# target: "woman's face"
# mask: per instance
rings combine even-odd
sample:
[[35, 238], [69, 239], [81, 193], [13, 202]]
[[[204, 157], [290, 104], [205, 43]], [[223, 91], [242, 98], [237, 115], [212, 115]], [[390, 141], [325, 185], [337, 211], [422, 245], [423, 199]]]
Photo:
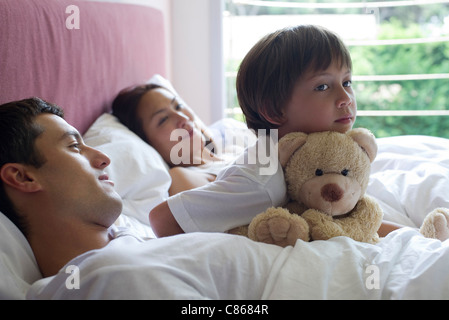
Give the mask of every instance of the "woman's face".
[[193, 111], [178, 97], [166, 89], [162, 88], [156, 88], [145, 93], [142, 97], [137, 108], [137, 116], [140, 120], [148, 143], [156, 149], [170, 166], [182, 165], [186, 166], [193, 165], [195, 153], [201, 153], [204, 147], [204, 142], [202, 133], [200, 128], [195, 121], [196, 117]]

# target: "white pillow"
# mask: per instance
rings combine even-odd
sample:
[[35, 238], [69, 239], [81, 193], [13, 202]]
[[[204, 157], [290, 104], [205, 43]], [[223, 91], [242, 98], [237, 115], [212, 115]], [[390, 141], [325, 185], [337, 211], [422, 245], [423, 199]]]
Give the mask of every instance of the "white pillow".
[[86, 144], [99, 150], [108, 155], [111, 160], [111, 164], [105, 169], [111, 180], [115, 181], [115, 188], [118, 193], [123, 199], [123, 213], [136, 219], [140, 222], [149, 225], [148, 216], [151, 209], [168, 198], [168, 190], [171, 184], [171, 178], [168, 172], [168, 167], [157, 151], [132, 132], [125, 126], [114, 116], [110, 114], [102, 114], [88, 130], [83, 137]]
[[145, 83], [150, 84], [158, 85], [167, 89], [173, 93], [174, 95], [178, 95], [178, 94], [174, 88], [170, 81], [158, 74], [156, 74], [150, 78], [150, 79]]
[[0, 300], [11, 299], [25, 299], [26, 292], [33, 283], [42, 277], [30, 246], [23, 234], [19, 230], [6, 216], [0, 213], [0, 276]]
[[[124, 204], [123, 213], [131, 217], [123, 217], [126, 225], [135, 228], [142, 235], [151, 235], [148, 228], [144, 230], [138, 222], [134, 223], [135, 218], [147, 226], [149, 225], [148, 216], [151, 209], [168, 197], [168, 190], [171, 183], [171, 179], [168, 173], [168, 167], [157, 151], [142, 140], [123, 125], [112, 114], [102, 114], [86, 133], [83, 138], [87, 144], [100, 150], [108, 155], [112, 161], [106, 170], [111, 179], [115, 182], [117, 192], [121, 195]], [[24, 299], [27, 291], [31, 284], [42, 278], [40, 271], [30, 246], [23, 234], [6, 216], [0, 212], [0, 300], [7, 299]], [[169, 81], [158, 75], [156, 75], [147, 82], [156, 83], [176, 93]]]

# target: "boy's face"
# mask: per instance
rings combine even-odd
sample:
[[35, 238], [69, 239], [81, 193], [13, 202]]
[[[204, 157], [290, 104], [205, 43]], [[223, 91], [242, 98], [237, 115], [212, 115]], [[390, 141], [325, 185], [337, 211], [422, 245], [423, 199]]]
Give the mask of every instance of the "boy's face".
[[114, 191], [114, 184], [103, 171], [110, 163], [110, 159], [103, 153], [84, 144], [83, 140], [77, 130], [71, 126], [63, 119], [57, 116], [49, 114], [38, 115], [35, 121], [43, 130], [42, 134], [35, 141], [36, 150], [47, 160], [41, 167], [32, 169], [42, 191], [46, 193], [59, 212], [73, 213], [72, 217], [86, 219], [97, 224], [107, 226], [113, 223], [121, 211], [122, 207], [121, 197]]
[[352, 87], [351, 82], [352, 74], [350, 70], [346, 68], [340, 69], [337, 63], [330, 65], [327, 69], [320, 71], [310, 71], [305, 73], [295, 85], [292, 96], [286, 106], [284, 113], [285, 122], [279, 128], [279, 136], [281, 137], [290, 132], [298, 131], [306, 133], [325, 131], [335, 131], [343, 133], [351, 129], [356, 119], [357, 107], [356, 99]]

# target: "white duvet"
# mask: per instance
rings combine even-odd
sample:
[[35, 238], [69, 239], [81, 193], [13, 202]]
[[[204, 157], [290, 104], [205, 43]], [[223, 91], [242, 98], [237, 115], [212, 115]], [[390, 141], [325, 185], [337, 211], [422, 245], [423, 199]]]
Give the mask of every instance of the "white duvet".
[[299, 240], [294, 247], [283, 248], [254, 242], [242, 237], [224, 234], [196, 233], [142, 242], [131, 236], [120, 236], [103, 249], [89, 252], [68, 263], [79, 270], [78, 279], [79, 288], [73, 288], [73, 269], [63, 268], [59, 274], [53, 277], [37, 281], [30, 289], [27, 297], [33, 299], [251, 299], [449, 299], [449, 241], [443, 242], [424, 238], [414, 229], [406, 228], [392, 233], [379, 244], [373, 245], [357, 242], [345, 237], [340, 237], [330, 240], [307, 243]]
[[285, 248], [253, 242], [243, 237], [214, 233], [195, 233], [142, 242], [131, 236], [120, 236], [105, 248], [87, 253], [73, 260], [54, 277], [39, 280], [33, 284], [27, 295], [31, 299], [279, 299], [449, 299], [449, 240], [445, 242], [423, 238], [417, 231], [427, 213], [438, 207], [449, 207], [449, 140], [429, 137], [406, 136], [378, 139], [379, 149], [378, 157], [373, 164], [368, 193], [378, 200], [384, 212], [385, 219], [412, 227], [395, 231], [376, 245], [357, 242], [345, 237], [307, 243], [298, 240], [295, 246]]
[[436, 208], [441, 207], [449, 208], [449, 139], [425, 136], [400, 136], [396, 137], [377, 139], [379, 149], [377, 157], [372, 165], [370, 180], [367, 192], [378, 201], [384, 212], [384, 219], [408, 226], [415, 227], [420, 227], [425, 216]]
[[[416, 231], [427, 213], [438, 207], [449, 207], [449, 140], [429, 137], [406, 136], [378, 139], [379, 149], [378, 157], [373, 164], [368, 193], [379, 201], [386, 219], [412, 227], [393, 232], [378, 245], [359, 243], [344, 237], [309, 243], [298, 241], [294, 247], [283, 248], [253, 242], [245, 238], [223, 234], [197, 233], [141, 242], [132, 236], [121, 236], [102, 249], [89, 252], [73, 260], [54, 277], [42, 279], [30, 247], [23, 236], [5, 217], [0, 214], [0, 274], [0, 298], [4, 298], [57, 299], [419, 299], [449, 299], [449, 241], [441, 242], [424, 238]], [[122, 224], [141, 236], [152, 235], [151, 229], [139, 221], [148, 221], [148, 208], [142, 206], [141, 213], [135, 217], [121, 216]], [[146, 179], [156, 171], [150, 171], [141, 176]], [[132, 208], [139, 208], [141, 202], [137, 202]]]

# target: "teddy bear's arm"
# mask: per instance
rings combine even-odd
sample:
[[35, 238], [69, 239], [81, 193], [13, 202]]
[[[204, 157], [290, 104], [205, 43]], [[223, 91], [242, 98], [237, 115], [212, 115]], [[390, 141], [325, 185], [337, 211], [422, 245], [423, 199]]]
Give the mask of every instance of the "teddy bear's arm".
[[345, 232], [340, 225], [336, 223], [334, 219], [330, 216], [322, 212], [315, 209], [308, 209], [301, 215], [307, 222], [309, 224], [310, 236], [312, 240], [327, 240], [334, 237], [341, 236], [346, 236]]
[[342, 219], [339, 223], [342, 225], [349, 237], [359, 241], [371, 243], [375, 243], [379, 240], [377, 232], [381, 225], [383, 217], [383, 213], [377, 202], [369, 196], [364, 196], [357, 204], [353, 211], [349, 216]]
[[353, 211], [347, 216], [343, 218], [337, 218], [335, 219], [330, 216], [316, 210], [310, 209], [305, 212], [302, 216], [309, 223], [311, 238], [315, 240], [325, 240], [339, 236], [345, 236], [353, 238], [355, 240], [364, 242], [375, 243], [378, 241], [377, 231], [381, 224], [383, 215], [381, 210], [377, 203], [372, 199], [368, 197], [363, 197], [357, 204]]

